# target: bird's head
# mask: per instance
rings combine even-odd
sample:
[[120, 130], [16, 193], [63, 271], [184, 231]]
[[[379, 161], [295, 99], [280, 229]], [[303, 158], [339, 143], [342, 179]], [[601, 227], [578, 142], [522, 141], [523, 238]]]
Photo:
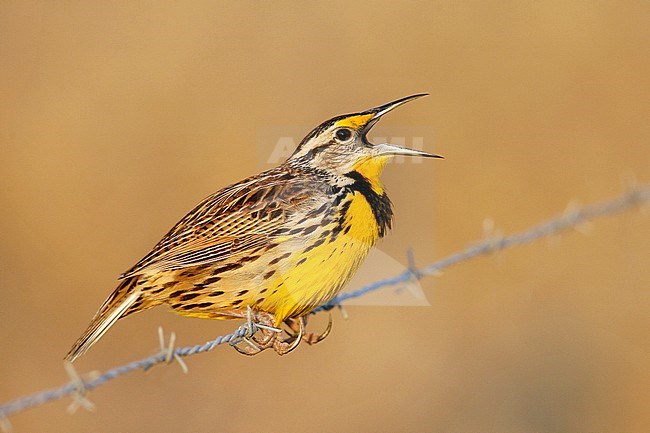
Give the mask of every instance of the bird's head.
[[326, 121], [310, 132], [301, 142], [287, 162], [291, 165], [298, 168], [302, 167], [323, 170], [336, 175], [343, 175], [353, 172], [358, 172], [370, 180], [377, 180], [387, 161], [392, 157], [397, 155], [442, 158], [441, 156], [389, 143], [370, 143], [367, 138], [368, 133], [384, 114], [405, 103], [426, 95], [427, 94], [415, 94], [362, 112], [338, 116]]

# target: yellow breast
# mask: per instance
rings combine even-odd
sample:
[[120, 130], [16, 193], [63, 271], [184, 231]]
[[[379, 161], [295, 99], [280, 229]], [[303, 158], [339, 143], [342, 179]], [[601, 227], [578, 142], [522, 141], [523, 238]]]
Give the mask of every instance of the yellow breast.
[[292, 253], [286, 260], [281, 263], [271, 283], [270, 295], [258, 306], [262, 309], [273, 312], [279, 324], [288, 317], [294, 317], [312, 309], [333, 298], [350, 279], [379, 237], [379, 228], [369, 203], [360, 192], [351, 193], [340, 205], [347, 210], [341, 224], [337, 221], [319, 228], [308, 238], [300, 238], [286, 242], [286, 249]]

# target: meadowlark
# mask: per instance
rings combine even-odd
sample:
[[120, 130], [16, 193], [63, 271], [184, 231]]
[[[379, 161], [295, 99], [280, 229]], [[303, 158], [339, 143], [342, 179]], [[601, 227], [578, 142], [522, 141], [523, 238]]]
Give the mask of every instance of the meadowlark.
[[[121, 282], [100, 308], [88, 328], [65, 357], [72, 362], [95, 344], [119, 318], [165, 303], [180, 315], [214, 319], [248, 318], [257, 324], [258, 333], [246, 341], [252, 346], [238, 348], [241, 352], [251, 355], [272, 347], [279, 355], [292, 351], [302, 339], [313, 345], [330, 332], [331, 316], [327, 330], [320, 335], [304, 333], [307, 313], [334, 298], [357, 270], [371, 248], [391, 228], [392, 206], [379, 177], [388, 159], [397, 155], [440, 158], [440, 156], [392, 144], [371, 144], [367, 138], [368, 131], [384, 115], [395, 108], [425, 94], [415, 94], [366, 111], [334, 117], [312, 130], [283, 164], [220, 190], [205, 199], [175, 225], [144, 258], [120, 276]], [[279, 331], [284, 323], [286, 336]]]

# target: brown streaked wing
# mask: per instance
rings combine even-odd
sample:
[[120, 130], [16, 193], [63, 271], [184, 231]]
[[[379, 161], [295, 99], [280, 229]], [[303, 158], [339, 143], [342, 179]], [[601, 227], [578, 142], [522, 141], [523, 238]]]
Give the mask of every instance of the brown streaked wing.
[[[272, 239], [274, 231], [283, 226], [293, 209], [307, 201], [310, 195], [292, 185], [293, 178], [274, 176], [271, 172], [245, 180], [221, 190], [205, 199], [171, 229], [154, 247], [151, 252], [130, 269], [121, 275], [120, 279], [148, 272], [165, 271], [221, 261], [269, 243]], [[282, 212], [272, 212], [279, 208], [271, 206], [272, 202], [276, 202]], [[292, 196], [287, 196], [288, 190]]]

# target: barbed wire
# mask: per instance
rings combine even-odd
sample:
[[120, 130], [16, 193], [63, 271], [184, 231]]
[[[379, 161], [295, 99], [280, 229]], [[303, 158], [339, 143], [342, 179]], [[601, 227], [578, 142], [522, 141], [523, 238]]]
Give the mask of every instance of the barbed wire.
[[[650, 184], [631, 187], [623, 194], [611, 199], [583, 207], [571, 204], [564, 213], [554, 218], [516, 234], [492, 236], [475, 243], [471, 246], [422, 268], [416, 268], [409, 254], [409, 269], [396, 276], [376, 281], [356, 290], [344, 293], [312, 311], [313, 314], [339, 306], [348, 299], [356, 298], [377, 290], [427, 276], [438, 274], [444, 269], [482, 255], [498, 252], [505, 249], [530, 243], [541, 238], [557, 234], [570, 228], [579, 229], [593, 219], [618, 213], [650, 203]], [[243, 340], [258, 330], [257, 325], [249, 321], [231, 333], [220, 336], [202, 345], [174, 348], [175, 336], [173, 332], [167, 345], [160, 329], [161, 351], [148, 357], [117, 367], [110, 369], [104, 373], [85, 378], [79, 375], [69, 362], [65, 365], [71, 381], [60, 387], [39, 392], [10, 401], [0, 406], [0, 430], [10, 430], [7, 416], [69, 396], [73, 397], [73, 404], [68, 408], [72, 411], [81, 406], [90, 410], [93, 406], [86, 396], [88, 392], [112, 380], [136, 370], [147, 370], [158, 364], [177, 362], [187, 371], [182, 358], [201, 353], [208, 352], [225, 343], [234, 344]]]

